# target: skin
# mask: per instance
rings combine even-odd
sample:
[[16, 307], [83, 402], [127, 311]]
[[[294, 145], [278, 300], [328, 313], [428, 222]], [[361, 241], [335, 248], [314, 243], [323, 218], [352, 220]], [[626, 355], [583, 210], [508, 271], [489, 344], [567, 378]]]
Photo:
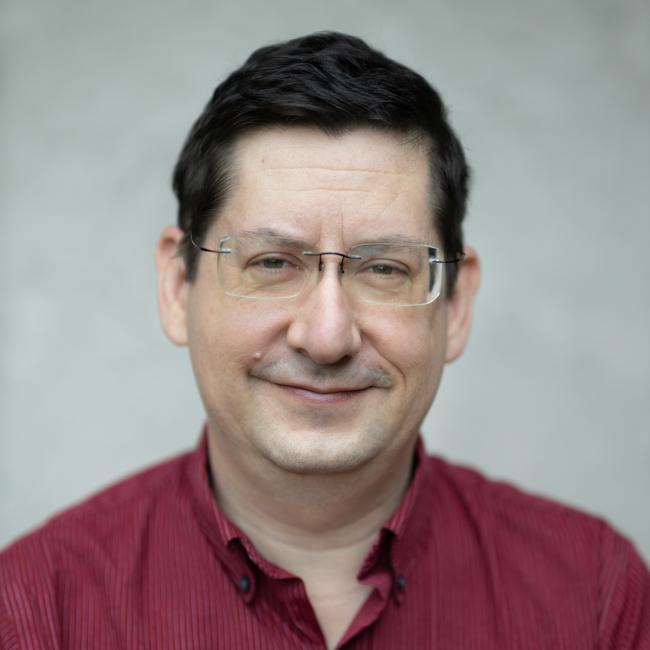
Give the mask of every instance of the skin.
[[[354, 301], [341, 286], [337, 257], [324, 257], [325, 267], [317, 282], [291, 301], [254, 301], [225, 295], [218, 285], [216, 255], [201, 253], [196, 279], [188, 284], [182, 260], [176, 254], [181, 232], [172, 225], [163, 231], [157, 249], [161, 321], [170, 340], [189, 348], [197, 383], [207, 412], [210, 461], [216, 484], [216, 496], [227, 515], [245, 531], [265, 557], [302, 578], [328, 644], [334, 646], [367, 596], [369, 588], [353, 579], [381, 526], [398, 504], [409, 481], [411, 461], [419, 427], [435, 396], [444, 364], [460, 356], [468, 336], [480, 268], [475, 252], [467, 247], [453, 299], [442, 296], [431, 305], [399, 308]], [[309, 243], [313, 250], [346, 252], [351, 246], [397, 234], [440, 246], [440, 239], [432, 224], [428, 162], [423, 148], [397, 135], [360, 128], [336, 137], [303, 128], [258, 130], [241, 138], [235, 149], [235, 179], [227, 201], [208, 233], [210, 241], [242, 231], [270, 227]]]

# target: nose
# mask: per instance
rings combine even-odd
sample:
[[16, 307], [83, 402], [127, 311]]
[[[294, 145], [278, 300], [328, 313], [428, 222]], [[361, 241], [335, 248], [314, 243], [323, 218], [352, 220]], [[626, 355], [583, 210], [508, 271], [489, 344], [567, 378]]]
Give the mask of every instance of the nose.
[[321, 258], [324, 267], [316, 285], [306, 289], [307, 293], [299, 299], [293, 319], [288, 328], [287, 337], [288, 344], [295, 350], [307, 355], [314, 362], [321, 365], [335, 364], [345, 358], [354, 356], [361, 348], [361, 335], [347, 295], [341, 285], [340, 272], [340, 258], [328, 257]]

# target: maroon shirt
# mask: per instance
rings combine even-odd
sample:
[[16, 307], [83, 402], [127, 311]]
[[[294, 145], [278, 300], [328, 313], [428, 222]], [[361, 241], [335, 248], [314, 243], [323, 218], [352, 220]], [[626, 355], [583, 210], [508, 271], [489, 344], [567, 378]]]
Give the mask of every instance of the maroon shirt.
[[[301, 580], [263, 559], [243, 533], [223, 516], [212, 496], [205, 434], [198, 449], [123, 481], [62, 514], [0, 554], [0, 649], [144, 650], [237, 649], [284, 650], [326, 647]], [[420, 443], [417, 470], [402, 503], [381, 531], [357, 578], [375, 587], [337, 647], [350, 649], [525, 650], [650, 649], [650, 575], [631, 545], [598, 519], [486, 479], [474, 471], [426, 456]]]

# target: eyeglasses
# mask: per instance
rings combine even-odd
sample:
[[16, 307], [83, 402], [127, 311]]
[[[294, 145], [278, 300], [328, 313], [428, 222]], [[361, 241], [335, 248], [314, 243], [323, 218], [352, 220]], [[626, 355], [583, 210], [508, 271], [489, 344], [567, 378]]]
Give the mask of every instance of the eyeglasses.
[[217, 276], [224, 293], [236, 297], [261, 300], [288, 299], [298, 296], [306, 287], [315, 285], [319, 274], [331, 257], [337, 258], [342, 286], [351, 297], [367, 303], [400, 306], [414, 306], [430, 304], [440, 296], [444, 264], [460, 262], [464, 256], [462, 252], [453, 259], [446, 260], [439, 249], [429, 244], [379, 242], [354, 245], [347, 253], [304, 250], [305, 245], [277, 235], [247, 234], [220, 238], [218, 248], [211, 248], [198, 244], [190, 233], [191, 243], [201, 251], [218, 254]]

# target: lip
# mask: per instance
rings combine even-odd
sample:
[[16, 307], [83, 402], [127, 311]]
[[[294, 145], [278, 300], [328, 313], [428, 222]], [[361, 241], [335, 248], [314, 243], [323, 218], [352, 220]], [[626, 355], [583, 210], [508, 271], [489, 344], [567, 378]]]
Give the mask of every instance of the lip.
[[273, 384], [292, 397], [315, 404], [332, 404], [346, 402], [360, 396], [366, 392], [369, 387], [363, 388], [355, 388], [333, 387], [326, 389], [301, 385]]

